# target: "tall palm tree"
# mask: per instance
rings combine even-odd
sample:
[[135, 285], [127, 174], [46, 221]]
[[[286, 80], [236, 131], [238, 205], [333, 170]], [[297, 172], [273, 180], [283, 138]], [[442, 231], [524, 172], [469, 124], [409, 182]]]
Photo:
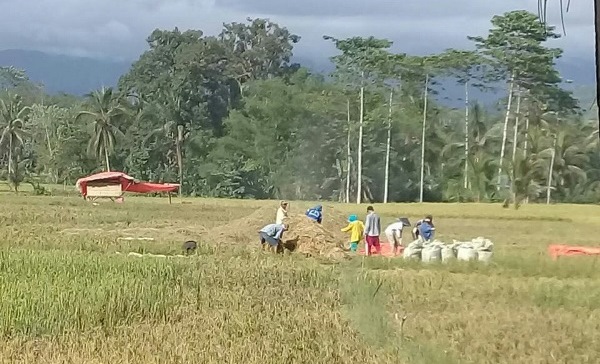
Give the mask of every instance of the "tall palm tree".
[[[598, 128], [600, 131], [600, 0], [593, 0], [594, 8], [595, 38], [595, 51], [596, 85], [596, 103], [598, 106]], [[548, 0], [537, 0], [538, 4], [538, 11], [540, 20], [542, 23], [546, 23], [547, 7]], [[559, 0], [560, 14], [563, 31], [566, 34], [564, 23], [564, 13], [569, 11], [571, 0]]]
[[476, 202], [480, 202], [484, 199], [489, 198], [489, 194], [493, 188], [493, 177], [497, 166], [497, 162], [489, 152], [490, 148], [490, 141], [498, 132], [497, 128], [491, 128], [486, 131], [486, 125], [483, 120], [479, 106], [475, 105], [472, 109], [473, 120], [472, 124], [473, 128], [468, 136], [470, 140], [469, 152], [466, 159], [464, 154], [465, 142], [451, 142], [451, 140], [456, 140], [462, 137], [462, 131], [457, 130], [453, 133], [449, 134], [449, 138], [442, 150], [440, 155], [449, 161], [449, 167], [457, 169], [461, 165], [467, 165], [469, 185], [469, 189]]
[[518, 209], [522, 203], [532, 197], [536, 197], [540, 195], [545, 188], [540, 185], [539, 176], [544, 174], [547, 163], [537, 155], [533, 154], [526, 157], [519, 153], [513, 160], [506, 163], [506, 169], [511, 185], [511, 197], [504, 202], [507, 207], [511, 199], [515, 209]]
[[7, 166], [8, 178], [15, 183], [15, 192], [18, 188], [17, 175], [18, 161], [18, 150], [23, 144], [27, 133], [23, 130], [24, 124], [28, 119], [31, 108], [27, 106], [23, 106], [21, 99], [17, 94], [11, 98], [9, 102], [5, 102], [5, 100], [0, 99], [0, 125], [3, 125], [2, 129], [2, 133], [0, 137], [0, 155], [6, 155], [8, 160]]
[[[583, 167], [589, 162], [589, 158], [581, 144], [577, 128], [569, 125], [559, 125], [556, 131], [552, 135], [552, 141], [548, 141], [549, 147], [539, 153], [541, 157], [551, 161], [548, 165], [548, 196], [550, 196], [550, 190], [555, 189], [564, 192], [579, 184], [585, 183], [587, 178], [587, 174]], [[554, 188], [551, 186], [555, 184]]]
[[[178, 170], [178, 178], [180, 186], [183, 186], [183, 177], [184, 143], [190, 135], [189, 128], [186, 128], [186, 123], [182, 118], [180, 113], [181, 107], [181, 96], [176, 94], [172, 89], [158, 91], [162, 102], [149, 104], [145, 107], [141, 117], [145, 119], [150, 119], [159, 120], [161, 125], [152, 131], [146, 138], [145, 143], [152, 139], [163, 138], [169, 141], [175, 148], [176, 158]], [[183, 196], [181, 187], [179, 190], [179, 197]]]
[[118, 123], [129, 115], [124, 98], [114, 92], [112, 88], [104, 88], [94, 91], [87, 95], [88, 101], [87, 105], [88, 109], [79, 112], [76, 118], [78, 120], [85, 118], [93, 120], [94, 126], [94, 132], [88, 144], [88, 152], [95, 155], [96, 158], [100, 159], [104, 158], [106, 171], [110, 171], [110, 156], [114, 150], [117, 137], [124, 137], [123, 133], [118, 127]]

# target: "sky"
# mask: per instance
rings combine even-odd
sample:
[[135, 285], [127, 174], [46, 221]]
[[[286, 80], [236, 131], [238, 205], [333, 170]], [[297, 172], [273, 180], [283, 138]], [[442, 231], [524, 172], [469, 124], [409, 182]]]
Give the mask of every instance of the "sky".
[[[323, 59], [336, 53], [333, 46], [322, 39], [323, 34], [340, 38], [371, 35], [392, 40], [395, 50], [412, 54], [430, 54], [449, 48], [467, 48], [471, 46], [466, 37], [470, 35], [485, 35], [490, 26], [491, 16], [522, 8], [537, 13], [537, 0], [136, 0], [0, 0], [3, 18], [0, 22], [0, 49], [29, 49], [61, 54], [134, 61], [146, 48], [145, 38], [155, 29], [199, 29], [208, 34], [218, 34], [224, 22], [242, 22], [248, 17], [264, 17], [276, 22], [302, 37], [294, 52], [301, 58]], [[567, 36], [554, 42], [551, 46], [559, 46], [565, 50], [564, 57], [594, 59], [593, 0], [573, 0], [565, 19]], [[560, 30], [559, 0], [549, 0], [548, 21]]]

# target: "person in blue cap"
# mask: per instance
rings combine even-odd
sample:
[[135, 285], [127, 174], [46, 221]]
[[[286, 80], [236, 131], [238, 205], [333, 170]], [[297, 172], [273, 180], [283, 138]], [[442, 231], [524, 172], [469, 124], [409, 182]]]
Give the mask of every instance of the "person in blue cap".
[[322, 223], [322, 208], [321, 204], [316, 206], [306, 211], [306, 216], [310, 219], [320, 224]]

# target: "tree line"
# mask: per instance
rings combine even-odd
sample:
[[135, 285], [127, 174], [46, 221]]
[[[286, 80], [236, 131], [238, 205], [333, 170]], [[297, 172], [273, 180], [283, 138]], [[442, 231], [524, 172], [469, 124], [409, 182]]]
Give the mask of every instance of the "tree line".
[[[474, 50], [449, 49], [439, 54], [418, 56], [392, 51], [392, 41], [370, 37], [338, 38], [323, 36], [339, 50], [332, 60], [336, 70], [330, 75], [318, 75], [291, 61], [293, 48], [301, 38], [267, 19], [249, 19], [242, 23], [225, 24], [220, 34], [211, 37], [198, 30], [156, 30], [147, 38], [148, 48], [113, 88], [96, 89], [84, 98], [65, 95], [47, 95], [27, 79], [26, 74], [13, 68], [0, 68], [0, 85], [6, 92], [0, 99], [0, 164], [0, 180], [7, 180], [16, 191], [22, 182], [73, 184], [78, 177], [102, 170], [120, 170], [143, 180], [181, 183], [184, 195], [241, 198], [321, 199], [350, 202], [375, 201], [502, 201], [517, 207], [524, 202], [597, 202], [600, 198], [597, 126], [583, 119], [578, 103], [565, 88], [554, 63], [563, 50], [546, 46], [548, 40], [559, 37], [554, 28], [540, 22], [536, 15], [525, 11], [514, 11], [493, 17], [488, 35], [470, 37]], [[453, 81], [464, 89], [463, 108], [449, 108], [437, 100], [444, 97], [444, 85]], [[474, 90], [504, 92], [496, 108], [484, 107], [472, 95]]]

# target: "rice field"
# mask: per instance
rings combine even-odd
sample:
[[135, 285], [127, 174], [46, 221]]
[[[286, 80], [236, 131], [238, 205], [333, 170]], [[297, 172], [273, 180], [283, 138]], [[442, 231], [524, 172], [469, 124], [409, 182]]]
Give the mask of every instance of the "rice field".
[[[206, 234], [212, 228], [243, 217], [265, 206], [273, 206], [273, 219], [278, 202], [201, 199], [174, 199], [172, 206], [163, 198], [127, 197], [124, 204], [101, 202], [97, 207], [77, 197], [40, 197], [0, 193], [0, 335], [0, 363], [459, 363], [597, 363], [600, 356], [600, 266], [596, 258], [562, 258], [554, 263], [545, 252], [549, 243], [600, 246], [600, 206], [528, 205], [517, 211], [486, 204], [402, 204], [374, 205], [385, 224], [402, 215], [414, 220], [427, 213], [434, 214], [440, 239], [448, 241], [484, 236], [495, 242], [495, 256], [489, 267], [475, 263], [428, 265], [380, 257], [362, 258], [331, 264], [293, 254], [276, 256], [258, 251], [257, 245], [228, 244]], [[364, 217], [366, 206], [324, 204], [325, 214], [333, 209], [342, 214], [356, 213]], [[197, 254], [191, 257], [171, 257], [181, 253], [181, 245], [188, 237], [201, 242]], [[163, 254], [168, 257], [130, 257], [127, 252]], [[291, 209], [299, 212], [312, 204], [308, 202], [292, 202]]]

